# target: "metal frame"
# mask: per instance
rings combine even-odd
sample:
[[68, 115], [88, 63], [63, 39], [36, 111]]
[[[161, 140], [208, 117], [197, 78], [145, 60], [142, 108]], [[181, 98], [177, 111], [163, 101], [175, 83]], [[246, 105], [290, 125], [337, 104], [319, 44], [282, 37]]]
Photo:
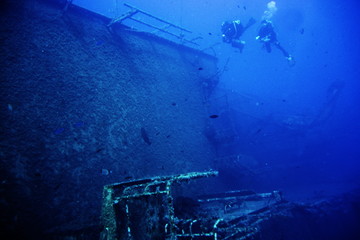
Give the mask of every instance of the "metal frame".
[[170, 240], [209, 239], [213, 240], [228, 239], [247, 240], [259, 232], [259, 224], [268, 219], [277, 208], [281, 208], [282, 197], [279, 191], [258, 194], [251, 191], [235, 191], [201, 196], [196, 200], [201, 206], [196, 212], [196, 217], [182, 219], [181, 215], [176, 217], [172, 191], [173, 184], [186, 182], [199, 178], [209, 177], [218, 175], [218, 171], [210, 171], [206, 172], [195, 172], [172, 176], [158, 177], [114, 184], [104, 186], [103, 199], [102, 223], [104, 228], [100, 240], [126, 240], [159, 239]]
[[[151, 14], [137, 8], [126, 3], [123, 4], [131, 10], [127, 12], [120, 16], [120, 17], [112, 19], [108, 26], [109, 27], [117, 23], [122, 23], [124, 20], [129, 19], [133, 21], [141, 24], [150, 28], [154, 29], [153, 34], [157, 34], [157, 32], [161, 32], [180, 40], [184, 43], [188, 43], [193, 45], [200, 46], [194, 41], [202, 38], [200, 36], [193, 39], [186, 39], [183, 33], [183, 32], [187, 33], [192, 34], [192, 32], [180, 26], [171, 23], [167, 21], [157, 17]], [[158, 27], [140, 20], [136, 18], [133, 17], [136, 15], [144, 15], [153, 19], [160, 23], [166, 24], [162, 27]], [[171, 30], [176, 29], [181, 31], [181, 33], [177, 34], [171, 31]]]
[[[102, 235], [105, 240], [126, 240], [134, 239], [132, 228], [136, 224], [132, 222], [134, 215], [130, 212], [131, 204], [138, 200], [150, 201], [151, 199], [155, 199], [155, 201], [161, 202], [160, 206], [154, 206], [162, 209], [162, 210], [167, 219], [163, 227], [164, 231], [162, 232], [166, 235], [166, 239], [177, 239], [175, 219], [173, 202], [173, 198], [171, 194], [171, 189], [174, 183], [186, 182], [194, 179], [215, 176], [219, 173], [216, 171], [210, 171], [208, 172], [197, 172], [184, 174], [173, 176], [159, 177], [128, 182], [108, 185], [104, 187], [103, 196], [104, 201], [103, 206], [102, 220], [104, 228]], [[121, 226], [117, 223], [118, 219], [117, 212], [123, 211], [123, 220], [125, 223]]]

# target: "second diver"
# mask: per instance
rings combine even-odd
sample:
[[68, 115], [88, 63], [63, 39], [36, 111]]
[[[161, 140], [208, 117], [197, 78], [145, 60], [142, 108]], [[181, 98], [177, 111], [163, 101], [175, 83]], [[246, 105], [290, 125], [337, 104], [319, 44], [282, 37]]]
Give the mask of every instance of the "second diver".
[[250, 18], [248, 22], [245, 26], [242, 24], [240, 20], [229, 21], [225, 21], [222, 25], [221, 27], [222, 35], [223, 42], [231, 44], [232, 46], [238, 48], [241, 53], [245, 45], [245, 41], [241, 40], [240, 39], [240, 38], [246, 30], [256, 22], [254, 18]]
[[275, 31], [274, 32], [274, 27], [271, 20], [262, 20], [260, 28], [258, 34], [259, 35], [255, 38], [258, 40], [262, 43], [267, 52], [271, 53], [272, 49], [272, 45], [279, 49], [288, 61], [291, 67], [292, 66], [296, 63], [295, 62], [292, 56], [282, 47], [277, 39], [277, 35]]

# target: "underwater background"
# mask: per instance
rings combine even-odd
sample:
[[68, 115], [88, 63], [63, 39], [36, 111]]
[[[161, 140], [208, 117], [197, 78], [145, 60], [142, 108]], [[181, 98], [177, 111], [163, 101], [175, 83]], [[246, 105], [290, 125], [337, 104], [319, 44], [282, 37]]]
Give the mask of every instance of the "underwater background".
[[[219, 59], [218, 68], [226, 67], [220, 78], [219, 88], [228, 95], [229, 108], [233, 109], [233, 124], [240, 137], [236, 152], [254, 156], [259, 169], [266, 168], [272, 173], [259, 183], [259, 187], [286, 188], [292, 191], [302, 190], [325, 191], [341, 191], [358, 184], [359, 158], [360, 127], [358, 123], [360, 113], [357, 107], [359, 100], [359, 71], [358, 66], [360, 47], [356, 40], [359, 35], [357, 1], [276, 1], [277, 10], [272, 18], [280, 43], [294, 58], [297, 64], [293, 67], [289, 67], [287, 62], [278, 50], [274, 49], [271, 54], [267, 53], [255, 39], [263, 13], [269, 1], [253, 0], [205, 1], [125, 1], [127, 3], [161, 18], [186, 28], [202, 36], [201, 46], [204, 50], [210, 45]], [[242, 53], [229, 45], [221, 42], [221, 25], [224, 21], [240, 20], [246, 23], [252, 16], [257, 22], [241, 38], [247, 42]], [[83, 1], [79, 0], [75, 3], [111, 17], [128, 10], [120, 1]], [[227, 127], [227, 122], [221, 119], [221, 112], [215, 121], [216, 127]], [[254, 117], [249, 123], [249, 117]], [[236, 96], [230, 97], [235, 92]]]
[[[265, 170], [264, 174], [257, 174], [254, 180], [259, 189], [283, 188], [291, 192], [298, 192], [298, 197], [310, 194], [329, 194], [339, 191], [346, 191], [359, 183], [359, 149], [360, 127], [358, 123], [360, 115], [357, 105], [359, 101], [359, 46], [356, 39], [359, 35], [357, 5], [354, 1], [276, 1], [277, 10], [272, 17], [280, 44], [295, 58], [296, 66], [290, 67], [279, 50], [274, 49], [271, 54], [267, 53], [255, 39], [264, 12], [269, 1], [252, 0], [175, 1], [125, 1], [127, 3], [161, 18], [191, 30], [202, 37], [201, 44], [202, 50], [210, 46], [219, 59], [218, 68], [226, 68], [220, 77], [218, 95], [220, 99], [224, 93], [228, 95], [228, 107], [232, 109], [233, 130], [239, 135], [238, 144], [233, 146], [235, 154], [255, 156], [252, 164], [258, 171]], [[241, 20], [246, 23], [252, 16], [257, 22], [241, 38], [247, 42], [242, 53], [221, 41], [221, 24], [225, 21]], [[115, 17], [129, 9], [122, 5], [123, 1], [83, 1], [79, 0], [74, 3], [105, 15]], [[228, 128], [226, 120], [222, 120], [221, 113], [216, 112], [220, 117], [214, 120], [216, 128]], [[236, 187], [235, 177], [227, 180]], [[216, 104], [224, 104], [219, 100]]]
[[[360, 35], [358, 5], [357, 1], [293, 0], [279, 0], [271, 18], [282, 47], [291, 54], [294, 60], [291, 65], [277, 48], [268, 53], [256, 38], [264, 12], [268, 9], [268, 0], [130, 0], [126, 1], [110, 0], [28, 0], [12, 1], [8, 0], [1, 3], [0, 52], [1, 69], [0, 74], [0, 131], [1, 183], [0, 187], [1, 239], [99, 239], [103, 185], [119, 182], [198, 171], [218, 170], [219, 177], [186, 188], [181, 194], [192, 197], [198, 194], [244, 189], [259, 192], [281, 191], [286, 200], [311, 205], [321, 202], [319, 211], [308, 211], [300, 222], [317, 223], [299, 239], [359, 239], [360, 207], [360, 147], [360, 81], [360, 47], [357, 40]], [[106, 24], [131, 10], [125, 3], [191, 31], [179, 30], [180, 39], [127, 19], [112, 29]], [[240, 38], [246, 42], [243, 52], [222, 41], [221, 25], [225, 21], [239, 20], [246, 24], [251, 17], [257, 21]], [[286, 232], [282, 239], [294, 239], [295, 230], [285, 230], [286, 224], [279, 221], [276, 226]], [[73, 233], [79, 230], [88, 237], [67, 238], [59, 233]], [[145, 15], [136, 19], [155, 25], [159, 23]], [[278, 239], [269, 230], [257, 239]], [[183, 39], [194, 39], [195, 45]]]

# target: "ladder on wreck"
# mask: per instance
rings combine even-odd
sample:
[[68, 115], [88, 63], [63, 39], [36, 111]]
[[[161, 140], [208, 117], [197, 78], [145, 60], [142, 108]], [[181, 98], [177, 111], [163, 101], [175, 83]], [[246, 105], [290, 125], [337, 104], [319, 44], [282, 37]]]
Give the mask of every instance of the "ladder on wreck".
[[[152, 34], [158, 35], [159, 32], [163, 33], [169, 36], [173, 37], [178, 40], [183, 44], [185, 43], [190, 44], [196, 46], [200, 45], [194, 41], [201, 39], [203, 37], [196, 37], [192, 39], [187, 39], [184, 34], [194, 34], [189, 30], [184, 28], [157, 17], [151, 14], [137, 8], [126, 3], [123, 5], [131, 9], [129, 11], [116, 18], [112, 19], [108, 26], [109, 27], [117, 23], [121, 23], [126, 20], [130, 20], [139, 24], [150, 28], [154, 30]], [[134, 17], [136, 15], [142, 15], [148, 17], [153, 20], [154, 20], [160, 24], [165, 24], [160, 27], [146, 22]]]

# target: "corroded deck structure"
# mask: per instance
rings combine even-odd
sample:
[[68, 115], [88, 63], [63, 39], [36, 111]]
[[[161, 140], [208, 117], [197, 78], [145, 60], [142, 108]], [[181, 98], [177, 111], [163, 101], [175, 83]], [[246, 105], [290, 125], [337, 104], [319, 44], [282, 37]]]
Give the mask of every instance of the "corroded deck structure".
[[[192, 209], [196, 217], [183, 219], [175, 214], [176, 204], [172, 195], [172, 187], [176, 184], [199, 178], [217, 176], [217, 170], [208, 172], [196, 172], [172, 176], [158, 177], [108, 185], [104, 187], [104, 198], [102, 220], [104, 228], [100, 239], [113, 240], [156, 239], [166, 239], [170, 240], [181, 239], [248, 239], [259, 231], [258, 224], [267, 219], [267, 215], [276, 208], [281, 207], [282, 198], [279, 192], [257, 194], [251, 191], [234, 191], [198, 197], [196, 208]], [[186, 204], [190, 207], [195, 205]]]

